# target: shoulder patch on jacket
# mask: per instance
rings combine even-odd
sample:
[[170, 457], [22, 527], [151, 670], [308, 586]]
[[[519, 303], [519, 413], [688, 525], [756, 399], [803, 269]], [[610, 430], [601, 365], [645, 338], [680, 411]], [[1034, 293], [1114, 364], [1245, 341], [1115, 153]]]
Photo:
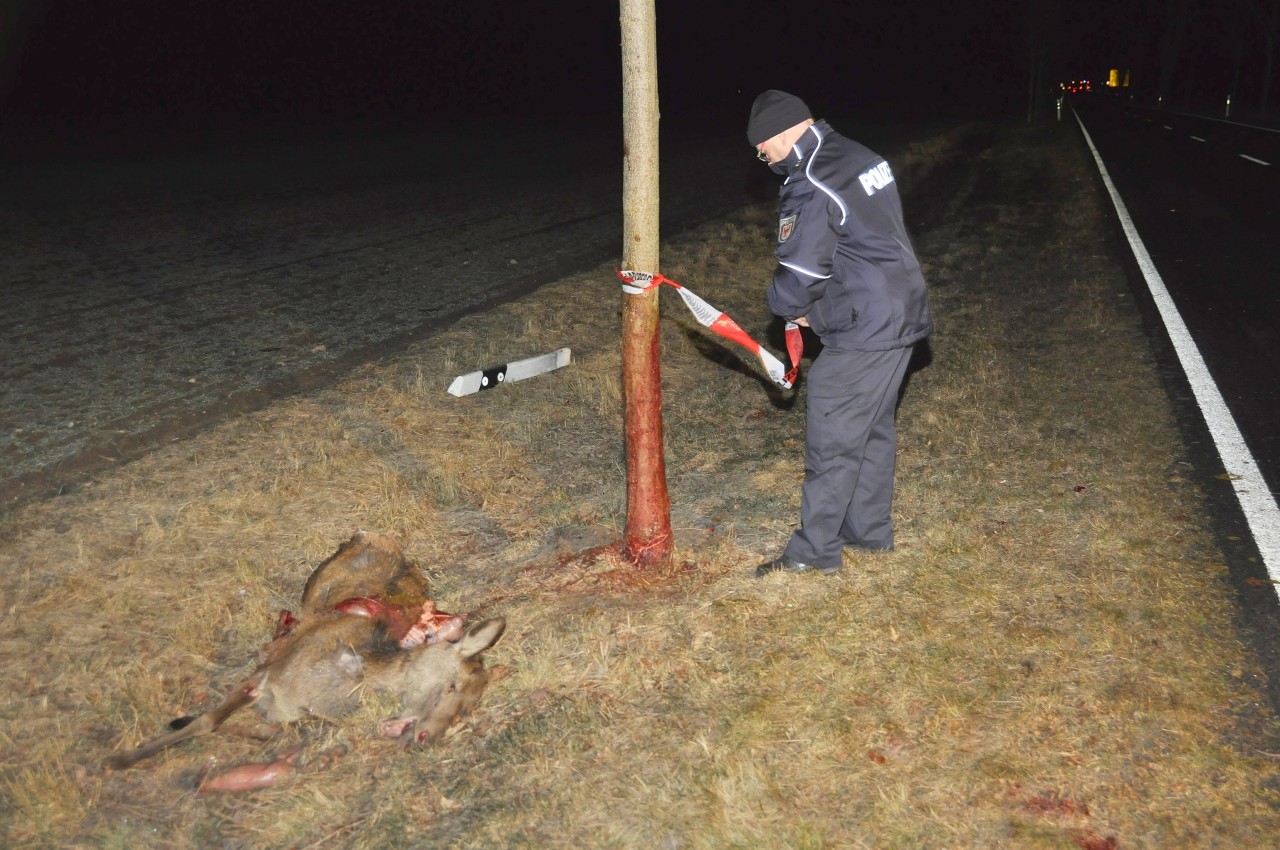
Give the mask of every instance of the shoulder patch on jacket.
[[787, 241], [794, 231], [795, 225], [797, 220], [798, 214], [792, 214], [792, 215], [781, 218], [779, 222], [778, 235], [777, 242], [782, 243]]

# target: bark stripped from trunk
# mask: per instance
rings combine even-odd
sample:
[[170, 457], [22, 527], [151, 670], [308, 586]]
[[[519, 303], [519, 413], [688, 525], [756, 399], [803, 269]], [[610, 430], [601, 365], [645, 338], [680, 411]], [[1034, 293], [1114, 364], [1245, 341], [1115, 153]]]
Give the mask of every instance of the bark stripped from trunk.
[[[644, 295], [623, 295], [622, 359], [627, 461], [627, 516], [623, 556], [641, 567], [668, 561], [672, 545], [669, 502], [664, 463], [659, 334], [659, 291], [656, 287]], [[624, 158], [623, 163], [623, 268], [654, 273], [659, 272], [659, 187], [657, 67], [654, 0], [620, 0], [623, 81]]]

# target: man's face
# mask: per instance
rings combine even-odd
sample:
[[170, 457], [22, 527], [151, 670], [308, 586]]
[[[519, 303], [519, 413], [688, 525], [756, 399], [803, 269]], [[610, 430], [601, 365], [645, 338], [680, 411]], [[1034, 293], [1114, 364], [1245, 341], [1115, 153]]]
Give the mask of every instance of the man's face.
[[792, 146], [783, 138], [788, 134], [783, 132], [757, 145], [757, 152], [770, 164], [777, 163], [787, 156]]
[[809, 127], [814, 124], [813, 118], [806, 120], [789, 128], [769, 139], [757, 145], [757, 155], [765, 158], [769, 164], [776, 164], [788, 156], [792, 148]]

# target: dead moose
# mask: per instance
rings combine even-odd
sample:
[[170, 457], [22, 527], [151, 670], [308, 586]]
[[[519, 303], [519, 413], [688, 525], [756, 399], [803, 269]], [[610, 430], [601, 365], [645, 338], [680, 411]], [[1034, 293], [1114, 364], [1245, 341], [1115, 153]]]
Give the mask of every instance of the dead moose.
[[[402, 715], [381, 723], [378, 733], [410, 743], [435, 741], [460, 717], [475, 707], [490, 677], [480, 655], [496, 643], [506, 627], [503, 618], [487, 619], [464, 633], [461, 618], [436, 610], [423, 575], [405, 559], [399, 544], [384, 536], [359, 531], [311, 574], [304, 588], [298, 617], [282, 611], [274, 639], [260, 651], [258, 667], [216, 707], [198, 716], [178, 719], [169, 725], [175, 730], [106, 760], [108, 768], [123, 770], [174, 744], [216, 730], [237, 710], [252, 705], [269, 724], [292, 723], [308, 713], [331, 719], [354, 711], [364, 690], [392, 693], [400, 700]], [[269, 765], [250, 766], [245, 778], [228, 781], [229, 790], [269, 785], [279, 773], [292, 773], [292, 757]]]

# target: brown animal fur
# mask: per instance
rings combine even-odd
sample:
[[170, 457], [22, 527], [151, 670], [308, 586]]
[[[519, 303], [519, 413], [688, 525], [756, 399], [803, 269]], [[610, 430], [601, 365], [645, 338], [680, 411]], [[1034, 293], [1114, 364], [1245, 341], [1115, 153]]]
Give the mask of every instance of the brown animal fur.
[[389, 537], [361, 531], [340, 546], [337, 552], [315, 569], [304, 586], [300, 611], [303, 617], [323, 611], [348, 598], [375, 596], [390, 602], [399, 603], [416, 600], [418, 604], [429, 596], [428, 583], [418, 570], [407, 562], [398, 543]]
[[425, 595], [426, 582], [406, 563], [398, 546], [387, 538], [361, 532], [342, 545], [337, 553], [314, 570], [303, 592], [303, 618], [289, 634], [271, 643], [263, 653], [260, 665], [217, 706], [183, 727], [107, 760], [108, 767], [123, 770], [174, 744], [216, 730], [230, 715], [251, 704], [269, 723], [291, 723], [306, 714], [337, 718], [353, 711], [365, 689], [396, 694], [404, 713], [388, 724], [405, 740], [433, 741], [477, 703], [489, 679], [480, 655], [501, 637], [506, 622], [499, 618], [483, 621], [456, 643], [435, 643], [401, 651], [380, 620], [328, 611], [326, 607], [353, 595], [385, 597], [389, 593], [420, 593], [419, 604]]

